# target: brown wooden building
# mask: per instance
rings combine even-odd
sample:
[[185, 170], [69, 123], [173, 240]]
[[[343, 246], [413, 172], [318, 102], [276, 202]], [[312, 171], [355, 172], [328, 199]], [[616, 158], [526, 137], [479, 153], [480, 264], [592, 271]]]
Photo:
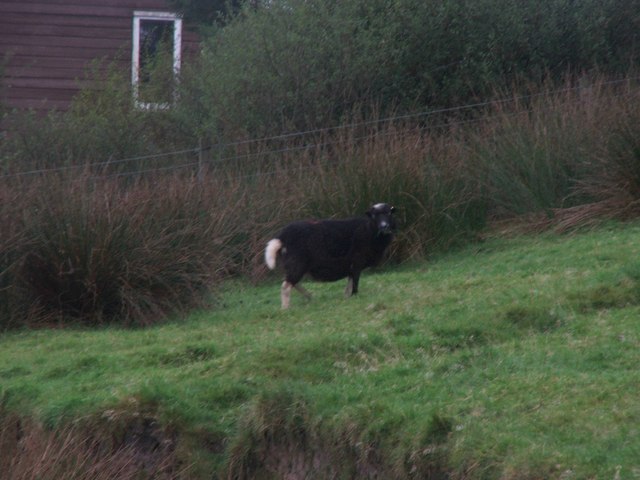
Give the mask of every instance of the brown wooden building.
[[[131, 73], [134, 95], [138, 93], [138, 86], [144, 82], [144, 75], [141, 74], [146, 55], [152, 54], [159, 39], [168, 40], [173, 58], [173, 70], [178, 73], [185, 53], [197, 51], [198, 36], [184, 26], [181, 18], [172, 11], [165, 0], [0, 0], [0, 70], [3, 74], [0, 86], [0, 102], [4, 107], [42, 111], [67, 109], [73, 96], [77, 93], [89, 62], [96, 59], [116, 60]], [[136, 102], [143, 107], [150, 105], [136, 98]]]

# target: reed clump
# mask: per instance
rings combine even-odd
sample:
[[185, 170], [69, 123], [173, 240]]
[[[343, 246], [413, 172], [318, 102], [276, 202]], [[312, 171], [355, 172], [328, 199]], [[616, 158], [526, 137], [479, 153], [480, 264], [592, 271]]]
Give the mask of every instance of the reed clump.
[[244, 274], [257, 281], [266, 274], [261, 260], [264, 244], [282, 224], [298, 218], [344, 216], [363, 213], [371, 202], [384, 201], [397, 206], [400, 229], [390, 254], [394, 262], [422, 258], [433, 252], [476, 240], [489, 223], [525, 219], [528, 228], [570, 229], [608, 219], [632, 219], [640, 214], [639, 91], [634, 81], [607, 81], [603, 79], [584, 88], [570, 83], [563, 89], [536, 91], [491, 103], [457, 116], [372, 121], [356, 118], [349, 126], [282, 137], [220, 145], [194, 163], [192, 150], [173, 160], [163, 157], [161, 165], [127, 165], [118, 162], [52, 163], [24, 174], [17, 169], [18, 150], [3, 155], [6, 174], [0, 178], [0, 219], [2, 226], [0, 269], [0, 324], [4, 328], [72, 320], [91, 325], [112, 322], [142, 326], [210, 301], [212, 288], [229, 275]]

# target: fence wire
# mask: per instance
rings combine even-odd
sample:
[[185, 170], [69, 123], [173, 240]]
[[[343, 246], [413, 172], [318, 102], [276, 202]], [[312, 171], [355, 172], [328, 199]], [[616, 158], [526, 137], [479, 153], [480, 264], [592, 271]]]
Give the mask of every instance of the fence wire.
[[[199, 169], [217, 166], [224, 163], [293, 152], [325, 148], [341, 143], [343, 140], [329, 140], [318, 142], [303, 142], [306, 137], [321, 136], [342, 131], [346, 131], [412, 120], [423, 120], [429, 117], [462, 112], [488, 107], [528, 101], [539, 97], [579, 91], [589, 91], [593, 86], [576, 86], [480, 102], [445, 108], [426, 110], [365, 121], [348, 123], [322, 128], [298, 131], [244, 140], [143, 155], [139, 155], [120, 159], [43, 168], [0, 174], [0, 180], [86, 169], [106, 169], [113, 166], [130, 164], [134, 162], [155, 161], [175, 156], [197, 156], [198, 160], [173, 165], [144, 168], [126, 171], [94, 175], [94, 178], [126, 177], [158, 172], [169, 172], [190, 168]], [[518, 111], [462, 120], [450, 120], [430, 125], [426, 124], [420, 125], [417, 129], [422, 133], [435, 130], [489, 122], [495, 119], [529, 114], [535, 111], [531, 108], [526, 108]], [[222, 152], [229, 149], [254, 145], [263, 145], [279, 141], [301, 139], [300, 145], [219, 156], [202, 160], [205, 151], [210, 156], [212, 152]], [[381, 136], [396, 135], [394, 131], [383, 132], [377, 131], [350, 138], [354, 143]], [[634, 82], [640, 80], [639, 76], [601, 82], [598, 86], [609, 86]], [[276, 171], [263, 171], [253, 174], [243, 174], [237, 178], [248, 178], [261, 175], [275, 174]], [[582, 102], [580, 97], [566, 102], [566, 104], [576, 104]], [[621, 93], [613, 96], [620, 97], [627, 95]], [[553, 105], [547, 111], [557, 107]]]

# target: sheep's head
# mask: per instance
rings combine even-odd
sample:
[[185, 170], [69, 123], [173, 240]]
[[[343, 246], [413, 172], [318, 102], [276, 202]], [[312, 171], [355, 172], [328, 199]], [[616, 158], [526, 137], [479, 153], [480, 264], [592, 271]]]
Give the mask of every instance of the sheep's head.
[[395, 207], [385, 203], [376, 203], [366, 213], [372, 220], [376, 224], [378, 235], [390, 235], [394, 233], [396, 228], [396, 224], [393, 215]]

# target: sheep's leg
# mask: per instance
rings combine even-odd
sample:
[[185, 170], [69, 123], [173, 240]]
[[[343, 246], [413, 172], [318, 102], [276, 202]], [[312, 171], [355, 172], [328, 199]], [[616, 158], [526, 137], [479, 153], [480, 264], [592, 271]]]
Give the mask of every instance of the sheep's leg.
[[353, 293], [353, 285], [354, 285], [352, 276], [349, 276], [345, 290], [345, 297], [350, 297]]
[[298, 284], [295, 284], [294, 287], [297, 291], [303, 295], [307, 300], [311, 300], [312, 296], [311, 295], [305, 288]]
[[282, 309], [286, 309], [289, 308], [290, 302], [291, 290], [294, 288], [300, 293], [308, 300], [312, 299], [311, 298], [311, 294], [303, 287], [298, 284], [294, 284], [290, 282], [285, 280], [282, 285], [281, 290], [281, 301]]
[[358, 272], [354, 272], [351, 278], [352, 278], [352, 289], [351, 294], [354, 295], [358, 293], [358, 290], [360, 273], [358, 270]]
[[291, 291], [293, 287], [293, 284], [285, 280], [282, 285], [281, 288], [281, 308], [284, 309], [288, 309], [290, 304], [290, 297]]
[[282, 309], [287, 309], [290, 304], [290, 298], [291, 290], [294, 288], [308, 299], [311, 295], [304, 288], [298, 285], [307, 270], [307, 262], [304, 257], [298, 257], [292, 254], [287, 254], [284, 258], [285, 279], [282, 285], [281, 292]]
[[357, 294], [358, 290], [359, 276], [360, 276], [359, 271], [358, 273], [354, 273], [348, 277], [347, 285], [345, 289], [345, 296], [348, 297]]

